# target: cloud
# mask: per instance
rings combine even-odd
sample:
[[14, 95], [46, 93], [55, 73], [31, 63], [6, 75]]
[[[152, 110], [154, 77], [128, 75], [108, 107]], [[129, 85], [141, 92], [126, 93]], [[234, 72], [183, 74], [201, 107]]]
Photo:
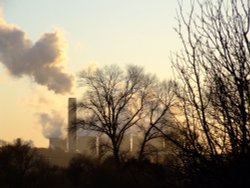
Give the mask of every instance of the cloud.
[[42, 133], [46, 138], [57, 137], [61, 137], [65, 136], [65, 129], [66, 125], [65, 121], [67, 118], [67, 96], [57, 94], [67, 94], [72, 93], [73, 88], [74, 76], [65, 70], [65, 54], [66, 45], [62, 31], [58, 29], [50, 33], [43, 33], [37, 41], [33, 42], [29, 39], [27, 33], [15, 25], [7, 23], [2, 16], [2, 11], [0, 6], [0, 62], [6, 69], [8, 74], [16, 78], [27, 77], [37, 84], [32, 85], [32, 89], [27, 91], [29, 94], [20, 101], [22, 105], [32, 109], [34, 113], [35, 120], [34, 124], [38, 124], [42, 126]]
[[65, 46], [63, 44], [63, 38], [61, 32], [58, 30], [54, 32], [50, 33], [44, 33], [39, 40], [34, 43], [28, 39], [27, 34], [16, 26], [7, 23], [0, 14], [0, 61], [7, 69], [12, 76], [16, 77], [29, 76], [38, 84], [45, 86], [50, 90], [52, 90], [56, 93], [60, 93], [62, 94], [71, 92], [73, 86], [74, 76], [65, 71], [63, 66]]
[[60, 95], [54, 93], [39, 85], [35, 85], [27, 91], [26, 95], [20, 98], [19, 102], [25, 109], [25, 107], [31, 110], [31, 113], [34, 115], [33, 124], [41, 126], [41, 132], [45, 138], [58, 137], [65, 137], [67, 128], [67, 119], [68, 107], [67, 109], [68, 101], [68, 96]]
[[63, 117], [58, 113], [54, 111], [53, 110], [51, 114], [45, 113], [43, 113], [37, 114], [39, 118], [40, 123], [42, 126], [43, 130], [43, 135], [47, 138], [54, 138], [61, 137], [62, 135], [62, 127], [64, 126], [65, 122]]

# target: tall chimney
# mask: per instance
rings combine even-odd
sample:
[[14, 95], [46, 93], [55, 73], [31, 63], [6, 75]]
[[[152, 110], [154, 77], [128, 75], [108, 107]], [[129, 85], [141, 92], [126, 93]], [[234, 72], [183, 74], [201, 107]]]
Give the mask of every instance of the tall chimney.
[[129, 150], [131, 154], [133, 151], [133, 134], [131, 132], [129, 140]]
[[96, 156], [99, 157], [100, 153], [100, 136], [98, 135], [97, 134], [95, 143], [96, 145]]
[[69, 98], [68, 103], [68, 151], [71, 152], [75, 152], [76, 150], [76, 134], [77, 130], [76, 125], [76, 111], [77, 109], [76, 98]]

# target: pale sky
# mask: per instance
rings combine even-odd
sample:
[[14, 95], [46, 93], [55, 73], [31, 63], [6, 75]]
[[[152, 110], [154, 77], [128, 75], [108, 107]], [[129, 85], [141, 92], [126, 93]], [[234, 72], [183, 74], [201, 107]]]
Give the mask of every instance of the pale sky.
[[[65, 58], [63, 66], [68, 75], [75, 75], [85, 67], [94, 64], [99, 66], [110, 64], [117, 64], [121, 66], [128, 64], [136, 64], [144, 67], [146, 71], [155, 74], [162, 79], [170, 78], [172, 73], [170, 61], [170, 53], [176, 51], [180, 45], [178, 37], [173, 28], [178, 25], [175, 19], [176, 14], [177, 4], [176, 0], [64, 0], [3, 0], [1, 4], [3, 15], [3, 19], [7, 24], [6, 28], [11, 28], [10, 23], [20, 31], [24, 32], [26, 37], [30, 42], [29, 47], [35, 44], [46, 33], [52, 33], [59, 30], [63, 38], [63, 48]], [[48, 139], [43, 136], [49, 136], [46, 131], [51, 130], [57, 132], [60, 127], [61, 120], [67, 121], [67, 98], [71, 96], [78, 96], [80, 93], [62, 94], [55, 93], [53, 89], [49, 91], [45, 84], [37, 84], [32, 71], [23, 70], [18, 77], [10, 75], [10, 70], [5, 66], [8, 62], [5, 57], [6, 63], [0, 63], [0, 139], [11, 141], [16, 138], [20, 137], [26, 140], [33, 140], [36, 147], [48, 147]], [[42, 126], [39, 120], [40, 114], [48, 114], [47, 123]], [[33, 53], [38, 51], [32, 51], [32, 53], [25, 56], [23, 62], [29, 57], [35, 58]], [[57, 127], [49, 127], [51, 122], [56, 124]], [[53, 116], [60, 119], [54, 123]], [[11, 40], [15, 45], [15, 39]], [[12, 71], [16, 70], [14, 66]], [[0, 37], [8, 35], [0, 35]]]

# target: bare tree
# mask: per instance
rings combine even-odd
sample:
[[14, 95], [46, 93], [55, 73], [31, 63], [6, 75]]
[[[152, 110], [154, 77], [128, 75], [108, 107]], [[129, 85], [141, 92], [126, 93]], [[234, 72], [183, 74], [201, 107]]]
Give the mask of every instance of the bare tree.
[[82, 101], [78, 106], [80, 107], [83, 117], [78, 121], [77, 126], [85, 130], [89, 130], [101, 133], [105, 135], [110, 139], [112, 152], [115, 160], [118, 162], [120, 161], [120, 146], [124, 136], [129, 129], [141, 120], [145, 105], [145, 101], [147, 97], [150, 82], [145, 81], [147, 76], [144, 72], [142, 68], [135, 66], [128, 66], [125, 73], [118, 66], [112, 65], [100, 69], [84, 71], [80, 73], [80, 84], [86, 89], [83, 96]]
[[[164, 132], [170, 132], [171, 127], [172, 125], [171, 120], [173, 116], [172, 108], [175, 102], [175, 95], [174, 90], [175, 92], [176, 83], [172, 81], [165, 82], [167, 81], [160, 82], [155, 80], [150, 91], [150, 95], [148, 95], [144, 117], [141, 121], [139, 121], [137, 125], [140, 133], [142, 134], [142, 140], [139, 147], [138, 159], [141, 160], [148, 154], [150, 154], [148, 147], [150, 147], [150, 141], [159, 138], [164, 138], [163, 134], [158, 129], [162, 130]], [[158, 150], [161, 148], [157, 148]]]
[[186, 118], [183, 124], [185, 138], [189, 141], [189, 150], [202, 156], [206, 156], [212, 159], [221, 154], [226, 154], [230, 153], [235, 156], [249, 152], [250, 106], [250, 63], [249, 59], [250, 51], [249, 31], [250, 23], [250, 2], [247, 0], [218, 0], [214, 1], [204, 0], [196, 0], [192, 2], [190, 11], [187, 15], [182, 8], [183, 4], [179, 3], [179, 10], [177, 19], [179, 24], [176, 30], [180, 38], [183, 45], [183, 51], [177, 54], [172, 60], [179, 79], [181, 79], [182, 86], [179, 90], [178, 94], [183, 115], [182, 118]]
[[18, 138], [14, 142], [13, 144], [7, 144], [1, 147], [0, 148], [0, 169], [1, 167], [0, 176], [0, 186], [3, 187], [46, 187], [52, 183], [50, 177], [52, 174], [51, 170], [52, 168], [46, 159], [40, 154], [38, 152], [35, 148], [31, 147], [31, 144]]

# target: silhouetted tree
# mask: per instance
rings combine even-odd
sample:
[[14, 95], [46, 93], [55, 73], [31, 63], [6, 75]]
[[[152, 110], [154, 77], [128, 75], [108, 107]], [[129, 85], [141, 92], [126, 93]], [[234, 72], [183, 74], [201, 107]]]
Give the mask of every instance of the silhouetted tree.
[[85, 156], [81, 155], [77, 155], [72, 158], [67, 169], [67, 173], [70, 181], [73, 187], [92, 187], [92, 186], [94, 183], [94, 175], [96, 168], [98, 164], [95, 164], [94, 162], [98, 163], [96, 162], [98, 161], [93, 161], [93, 159], [88, 158]]
[[128, 66], [125, 73], [117, 66], [114, 65], [110, 66], [106, 66], [100, 69], [84, 71], [80, 74], [80, 83], [86, 90], [83, 97], [82, 102], [78, 104], [84, 117], [78, 121], [77, 126], [85, 130], [90, 130], [105, 134], [111, 141], [111, 147], [115, 160], [119, 161], [120, 146], [126, 132], [139, 121], [141, 120], [145, 106], [145, 101], [149, 93], [149, 88], [152, 83], [150, 75], [145, 74], [142, 68], [135, 66]]
[[250, 17], [250, 6], [249, 1], [241, 0], [237, 1], [221, 0], [213, 1], [203, 0], [201, 1], [193, 1], [190, 11], [187, 16], [183, 9], [183, 5], [179, 3], [179, 13], [177, 19], [179, 24], [176, 30], [183, 44], [183, 51], [176, 55], [176, 59], [173, 59], [173, 64], [182, 84], [177, 92], [179, 97], [181, 109], [183, 113], [181, 118], [186, 120], [181, 124], [183, 136], [186, 141], [183, 147], [193, 155], [206, 159], [218, 160], [218, 156], [230, 153], [235, 156], [249, 152], [250, 106], [250, 63], [249, 59], [250, 49], [249, 37]]
[[[147, 101], [145, 105], [146, 106], [142, 120], [137, 123], [138, 128], [139, 132], [142, 136], [142, 140], [139, 146], [139, 152], [138, 157], [139, 161], [141, 160], [149, 154], [151, 154], [150, 147], [150, 141], [151, 141], [157, 138], [164, 138], [164, 137], [161, 131], [166, 132], [170, 132], [173, 125], [171, 120], [174, 116], [172, 110], [174, 106], [175, 102], [175, 93], [174, 93], [176, 85], [175, 82], [171, 81], [165, 82], [167, 81], [160, 82], [155, 80], [150, 91]], [[159, 150], [161, 148], [155, 148]]]
[[25, 142], [20, 139], [16, 139], [14, 144], [9, 144], [5, 145], [0, 148], [0, 187], [59, 187], [67, 187], [66, 181], [58, 180], [63, 177], [63, 172], [58, 168], [49, 164], [44, 158], [44, 157], [37, 153], [36, 149], [32, 148], [28, 142]]

